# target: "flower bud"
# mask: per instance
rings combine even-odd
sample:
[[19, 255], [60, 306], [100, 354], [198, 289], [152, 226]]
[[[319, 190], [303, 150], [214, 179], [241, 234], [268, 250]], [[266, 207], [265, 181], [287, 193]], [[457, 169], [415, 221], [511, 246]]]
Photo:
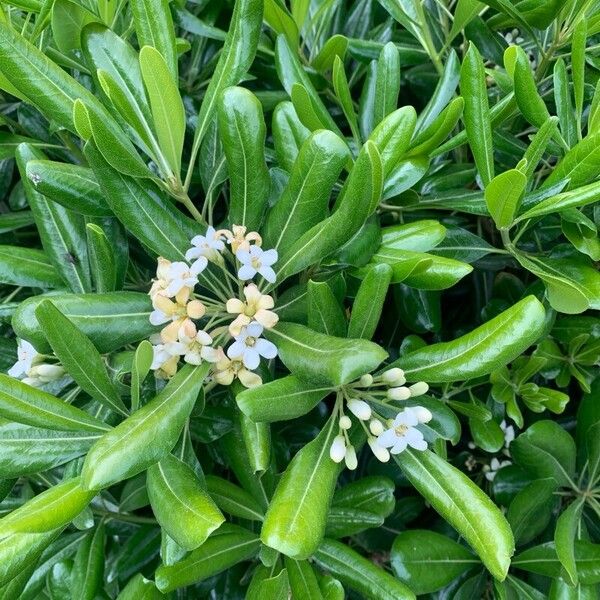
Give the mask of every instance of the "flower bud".
[[394, 400], [406, 400], [411, 397], [411, 391], [406, 387], [396, 387], [388, 389], [387, 394], [387, 398]]
[[369, 437], [368, 443], [373, 453], [378, 460], [384, 463], [389, 461], [390, 457], [390, 454], [388, 450], [377, 443], [377, 439]]
[[409, 387], [411, 397], [414, 397], [426, 394], [429, 389], [429, 385], [425, 382], [421, 381], [414, 384]]
[[359, 419], [364, 421], [370, 418], [372, 412], [370, 406], [366, 402], [361, 400], [352, 399], [347, 402], [347, 406], [350, 411]]
[[344, 459], [346, 452], [346, 446], [345, 439], [343, 435], [337, 435], [334, 439], [330, 448], [330, 457], [334, 462], [339, 463]]
[[427, 423], [431, 420], [433, 416], [431, 412], [427, 408], [420, 406], [415, 406], [410, 409], [415, 415], [420, 423]]
[[45, 364], [40, 364], [31, 368], [27, 373], [28, 376], [33, 377], [37, 376], [44, 380], [48, 382], [59, 378], [63, 376], [65, 372], [63, 367], [59, 365]]
[[373, 381], [373, 376], [370, 374], [366, 374], [362, 376], [361, 377], [359, 381], [359, 382], [362, 387], [368, 387], [372, 385]]
[[383, 382], [389, 385], [399, 386], [403, 385], [406, 381], [404, 371], [401, 369], [396, 367], [389, 370], [383, 373], [382, 378]]
[[344, 430], [346, 430], [350, 429], [352, 425], [352, 421], [351, 420], [348, 416], [344, 415], [340, 418], [339, 423], [339, 427]]
[[374, 436], [377, 436], [384, 432], [384, 427], [381, 421], [380, 421], [376, 419], [372, 419], [369, 424], [369, 428], [371, 432]]
[[346, 448], [345, 457], [344, 456], [346, 467], [350, 470], [355, 470], [358, 465], [356, 453], [354, 448], [351, 444]]

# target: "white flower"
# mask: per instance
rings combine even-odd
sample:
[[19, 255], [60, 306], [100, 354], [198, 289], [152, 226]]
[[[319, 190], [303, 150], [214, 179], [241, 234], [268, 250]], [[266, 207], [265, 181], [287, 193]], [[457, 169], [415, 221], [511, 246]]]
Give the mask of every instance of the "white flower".
[[213, 375], [216, 382], [223, 385], [230, 385], [236, 377], [245, 387], [250, 388], [258, 386], [262, 384], [262, 380], [259, 375], [247, 369], [243, 364], [241, 360], [229, 360], [220, 347], [218, 351], [218, 360], [215, 366], [215, 370]]
[[225, 248], [224, 242], [222, 240], [223, 233], [220, 231], [218, 232], [210, 225], [204, 235], [198, 235], [191, 239], [191, 243], [193, 247], [187, 250], [185, 256], [186, 260], [191, 261], [202, 257], [209, 260], [215, 260], [220, 252]]
[[180, 349], [171, 342], [171, 343], [153, 345], [153, 360], [151, 366], [152, 370], [158, 371], [158, 374], [166, 378], [173, 376], [176, 372], [180, 354], [178, 351]]
[[[155, 309], [150, 315], [149, 319], [152, 325], [161, 325], [170, 322], [161, 332], [162, 341], [167, 342], [173, 342], [177, 340], [180, 329], [184, 326], [188, 332], [195, 331], [195, 327], [192, 321], [202, 318], [206, 311], [204, 304], [198, 300], [193, 300], [184, 304], [173, 301], [161, 295], [156, 295], [153, 300], [153, 305]], [[188, 335], [196, 335], [191, 333]]]
[[249, 325], [254, 320], [261, 324], [265, 328], [271, 328], [275, 326], [279, 319], [278, 315], [269, 309], [274, 308], [274, 301], [272, 296], [261, 293], [256, 285], [252, 283], [244, 287], [243, 293], [246, 299], [245, 302], [237, 298], [233, 298], [227, 301], [226, 305], [226, 309], [229, 314], [239, 314], [230, 325], [229, 328], [231, 335], [235, 336], [240, 334], [242, 327]]
[[390, 457], [390, 453], [387, 449], [379, 445], [377, 439], [369, 436], [368, 443], [373, 453], [378, 460], [385, 463], [389, 461]]
[[252, 279], [257, 273], [270, 283], [274, 283], [276, 279], [275, 271], [272, 269], [272, 265], [278, 260], [278, 254], [276, 250], [272, 249], [265, 251], [253, 244], [248, 250], [241, 248], [237, 250], [236, 256], [242, 265], [238, 271], [238, 277], [243, 281]]
[[181, 327], [179, 334], [179, 342], [175, 342], [179, 347], [179, 352], [183, 357], [185, 362], [194, 365], [200, 365], [203, 360], [209, 362], [216, 362], [218, 358], [217, 350], [211, 347], [213, 341], [211, 336], [206, 332], [202, 330], [196, 332], [195, 335], [188, 335], [187, 328]]
[[249, 250], [253, 241], [256, 246], [262, 246], [262, 238], [257, 232], [253, 231], [247, 233], [247, 227], [239, 225], [232, 225], [232, 231], [226, 230], [221, 230], [216, 233], [222, 233], [227, 238], [227, 242], [231, 245], [232, 252], [236, 255], [238, 249]]
[[277, 348], [273, 343], [260, 337], [263, 331], [263, 326], [257, 322], [252, 322], [247, 326], [242, 328], [240, 335], [236, 336], [234, 343], [227, 349], [227, 355], [232, 359], [241, 359], [246, 368], [252, 370], [258, 367], [261, 356], [268, 359], [273, 359], [277, 354]]
[[27, 371], [26, 376], [22, 379], [23, 383], [27, 384], [34, 387], [39, 387], [53, 381], [60, 379], [65, 374], [65, 370], [61, 365], [51, 364], [47, 364], [38, 364], [33, 366]]
[[368, 403], [364, 401], [356, 399], [351, 399], [347, 401], [347, 407], [359, 420], [366, 421], [370, 419], [372, 413], [371, 408]]
[[386, 448], [391, 448], [390, 453], [397, 454], [403, 451], [409, 446], [417, 450], [423, 451], [427, 449], [427, 443], [424, 439], [422, 432], [414, 427], [420, 423], [418, 411], [412, 408], [406, 408], [398, 414], [392, 423], [392, 426], [381, 434], [377, 439], [379, 446]]
[[179, 261], [171, 263], [167, 269], [166, 276], [167, 285], [163, 293], [168, 297], [176, 296], [183, 288], [188, 288], [193, 289], [198, 282], [198, 276], [206, 267], [208, 263], [207, 259], [201, 255], [190, 267], [186, 262]]
[[35, 363], [40, 361], [42, 357], [33, 346], [32, 344], [19, 338], [17, 345], [17, 362], [7, 371], [8, 375], [17, 378], [27, 373]]
[[489, 466], [487, 465], [484, 466], [484, 470], [485, 476], [488, 481], [493, 481], [496, 476], [498, 471], [503, 468], [512, 464], [511, 461], [506, 460], [500, 461], [496, 458], [492, 458]]
[[505, 446], [507, 449], [515, 438], [515, 431], [513, 426], [507, 424], [505, 420], [500, 423], [500, 427], [504, 434]]

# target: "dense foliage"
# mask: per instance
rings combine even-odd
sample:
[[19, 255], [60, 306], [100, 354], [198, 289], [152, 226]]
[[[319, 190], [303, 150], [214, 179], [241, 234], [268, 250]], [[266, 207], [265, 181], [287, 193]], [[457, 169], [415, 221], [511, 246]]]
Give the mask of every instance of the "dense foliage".
[[0, 600], [63, 600], [191, 598], [299, 600], [450, 598], [594, 600], [600, 583], [600, 275], [600, 203], [600, 3], [590, 0], [130, 0], [4, 0], [0, 6], [0, 507]]

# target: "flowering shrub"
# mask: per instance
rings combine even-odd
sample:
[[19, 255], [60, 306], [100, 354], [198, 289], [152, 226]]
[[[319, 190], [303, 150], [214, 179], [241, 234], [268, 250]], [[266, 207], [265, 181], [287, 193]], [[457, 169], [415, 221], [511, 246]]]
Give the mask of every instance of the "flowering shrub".
[[0, 599], [194, 598], [300, 600], [450, 598], [597, 598], [600, 581], [600, 327], [599, 218], [600, 134], [596, 4], [583, 2], [234, 0], [18, 1], [0, 8], [0, 235], [0, 348]]

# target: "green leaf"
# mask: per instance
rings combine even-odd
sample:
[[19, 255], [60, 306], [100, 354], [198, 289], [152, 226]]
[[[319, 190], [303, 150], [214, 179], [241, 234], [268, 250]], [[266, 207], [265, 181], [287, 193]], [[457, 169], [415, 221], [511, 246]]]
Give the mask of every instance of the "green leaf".
[[178, 77], [177, 63], [178, 59], [176, 45], [175, 34], [170, 7], [168, 0], [132, 0], [131, 7], [137, 40], [140, 48], [146, 46], [153, 47], [163, 57], [172, 81], [176, 82]]
[[332, 81], [336, 96], [340, 104], [345, 117], [348, 122], [354, 138], [357, 142], [360, 141], [360, 135], [357, 118], [347, 77], [344, 68], [343, 62], [339, 55], [335, 55], [333, 61], [333, 66]]
[[395, 503], [394, 491], [395, 487], [394, 483], [386, 477], [382, 476], [366, 476], [348, 484], [337, 490], [334, 496], [332, 504], [333, 508], [350, 508], [363, 509], [383, 518], [387, 517], [394, 511]]
[[77, 3], [69, 0], [56, 0], [52, 4], [52, 33], [54, 41], [60, 51], [66, 54], [81, 49], [81, 31], [89, 23], [100, 22], [96, 15]]
[[553, 72], [554, 96], [561, 133], [569, 147], [573, 147], [577, 141], [577, 125], [570, 90], [566, 66], [564, 60], [561, 58], [556, 61]]
[[331, 288], [327, 282], [320, 282], [309, 280], [307, 290], [308, 310], [307, 308], [308, 326], [313, 330], [330, 336], [345, 337], [347, 326], [345, 313], [343, 307], [335, 296]]
[[343, 583], [369, 600], [413, 600], [416, 596], [406, 585], [385, 571], [344, 544], [327, 538], [320, 545], [314, 556], [315, 562]]
[[138, 345], [135, 353], [132, 365], [131, 378], [131, 406], [132, 412], [136, 411], [139, 407], [140, 399], [140, 390], [141, 384], [149, 373], [153, 359], [153, 349], [152, 345], [149, 341], [145, 340]]
[[[112, 293], [88, 295], [66, 294], [58, 294], [50, 296], [54, 306], [90, 339], [99, 352], [104, 353], [115, 350], [126, 344], [135, 342], [147, 337], [157, 329], [149, 323], [149, 316], [152, 310], [151, 302], [146, 294], [137, 292], [112, 292]], [[36, 315], [37, 308], [48, 296], [35, 296], [22, 302], [14, 314], [11, 325], [18, 337], [28, 340], [41, 352], [51, 352], [51, 347], [40, 327]]]
[[402, 368], [410, 381], [424, 380], [431, 383], [465, 380], [485, 375], [500, 367], [509, 363], [538, 339], [545, 325], [545, 311], [540, 302], [533, 296], [528, 296], [496, 317], [454, 341], [434, 344], [410, 353], [394, 362], [391, 366], [398, 366]]
[[320, 590], [316, 575], [310, 563], [306, 560], [300, 561], [295, 560], [286, 556], [284, 559], [292, 595], [295, 600], [324, 600]]
[[241, 527], [234, 525], [227, 525], [222, 527], [200, 547], [189, 554], [186, 558], [171, 566], [162, 565], [156, 571], [155, 577], [157, 587], [165, 593], [206, 579], [225, 570], [241, 561], [249, 559], [256, 555], [260, 546], [260, 540], [255, 534]]
[[64, 284], [62, 279], [45, 253], [41, 250], [7, 245], [0, 245], [0, 282], [9, 285], [47, 288], [61, 288]]
[[524, 118], [539, 129], [550, 117], [548, 110], [537, 89], [536, 83], [530, 65], [529, 60], [523, 49], [519, 46], [515, 46], [516, 52], [516, 59], [514, 71], [514, 90], [517, 104]]
[[414, 131], [417, 118], [415, 110], [412, 106], [404, 106], [394, 111], [381, 121], [372, 132], [369, 138], [377, 147], [380, 153], [384, 168], [385, 176], [389, 175], [398, 164], [404, 155], [408, 148]]
[[272, 121], [273, 138], [278, 164], [286, 171], [291, 173], [300, 149], [303, 143], [311, 133], [300, 121], [293, 105], [291, 102], [280, 102], [274, 110]]
[[93, 533], [86, 536], [81, 542], [78, 548], [75, 556], [71, 578], [71, 587], [73, 596], [82, 600], [94, 600], [103, 587], [103, 582], [105, 553], [105, 529], [103, 524], [100, 524]]
[[375, 84], [375, 90], [373, 112], [373, 125], [377, 126], [382, 120], [396, 109], [398, 101], [398, 97], [400, 89], [400, 57], [399, 52], [396, 46], [393, 42], [388, 42], [383, 48], [377, 62], [377, 74]]
[[0, 478], [19, 477], [48, 470], [72, 460], [86, 453], [100, 436], [99, 432], [56, 431], [48, 429], [41, 429], [4, 421], [0, 421], [0, 439], [2, 446], [0, 457]]
[[500, 174], [491, 180], [485, 191], [485, 198], [488, 209], [496, 225], [500, 229], [508, 229], [512, 224], [527, 183], [527, 176], [518, 169], [512, 169]]
[[36, 496], [0, 520], [0, 537], [5, 537], [17, 534], [36, 534], [50, 532], [63, 527], [73, 520], [89, 503], [97, 492], [84, 491], [80, 485], [80, 478], [76, 477], [54, 486]]
[[444, 519], [461, 534], [479, 556], [486, 567], [496, 579], [502, 580], [506, 577], [514, 547], [513, 535], [509, 525], [499, 508], [465, 475], [442, 458], [429, 451], [418, 452], [406, 450], [394, 458], [412, 484]]
[[348, 327], [348, 337], [370, 340], [374, 334], [380, 319], [393, 271], [390, 266], [383, 263], [370, 268], [360, 285], [356, 294]]
[[581, 135], [581, 124], [584, 99], [585, 77], [586, 49], [588, 36], [587, 25], [587, 20], [584, 18], [580, 18], [573, 31], [571, 51], [572, 59], [571, 63], [573, 86], [573, 91], [575, 102], [576, 121], [578, 129], [577, 131], [579, 138]]
[[109, 426], [82, 410], [71, 405], [40, 389], [35, 388], [7, 375], [0, 374], [0, 416], [28, 425], [63, 431], [81, 431], [102, 432], [108, 430]]
[[264, 8], [264, 21], [278, 34], [284, 34], [292, 47], [298, 46], [298, 39], [299, 35], [298, 28], [292, 16], [284, 5], [275, 0], [266, 0]]
[[85, 240], [85, 234], [84, 221], [82, 217], [61, 206], [49, 201], [37, 191], [31, 180], [26, 177], [26, 166], [29, 160], [46, 158], [43, 154], [31, 146], [23, 144], [17, 148], [16, 157], [27, 199], [33, 213], [37, 228], [46, 254], [72, 291], [82, 293], [91, 291], [91, 282]]
[[[328, 39], [312, 62], [312, 66], [319, 71], [324, 72], [333, 68], [336, 60], [344, 60], [349, 43], [348, 38], [342, 35], [335, 34]], [[290, 40], [288, 35], [288, 40], [291, 46], [294, 47], [294, 43]]]
[[237, 85], [244, 76], [253, 62], [257, 47], [261, 29], [263, 16], [263, 0], [236, 0], [230, 23], [230, 27], [218, 62], [207, 89], [199, 112], [192, 150], [192, 156], [195, 156], [215, 114], [218, 99], [225, 88], [233, 85]]
[[[140, 50], [139, 59], [140, 68], [151, 110], [158, 143], [175, 177], [179, 177], [186, 122], [184, 106], [177, 86], [174, 73], [162, 54], [155, 48], [146, 45]], [[164, 3], [166, 8], [165, 12], [170, 14], [167, 4]]]
[[464, 112], [465, 127], [468, 139], [480, 177], [485, 188], [494, 178], [494, 163], [492, 133], [489, 111], [485, 70], [482, 59], [476, 46], [471, 42], [462, 64], [460, 75], [460, 88], [461, 94], [465, 101]]
[[585, 498], [579, 498], [570, 504], [566, 510], [561, 514], [557, 521], [554, 539], [557, 555], [567, 574], [573, 586], [578, 585], [578, 578], [574, 545], [577, 538], [583, 507], [585, 502]]
[[549, 592], [548, 600], [595, 600], [597, 593], [597, 587], [593, 585], [586, 586], [580, 584], [576, 586], [570, 586], [565, 580], [556, 577], [552, 582]]
[[533, 480], [517, 494], [510, 504], [507, 515], [507, 519], [512, 529], [517, 545], [522, 545], [531, 541], [546, 528], [550, 520], [555, 498], [553, 494], [557, 486], [556, 481], [552, 478]]
[[26, 176], [32, 183], [36, 190], [53, 201], [75, 212], [88, 216], [99, 217], [112, 216], [113, 214], [107, 204], [103, 193], [90, 168], [77, 165], [46, 160], [28, 160], [26, 164]]
[[175, 445], [195, 403], [209, 367], [206, 363], [198, 367], [185, 366], [156, 397], [109, 432], [100, 438], [88, 453], [82, 471], [82, 484], [85, 489], [100, 489], [137, 474], [165, 457]]
[[167, 598], [167, 596], [163, 595], [157, 588], [154, 581], [148, 580], [141, 574], [138, 574], [131, 578], [127, 584], [122, 590], [117, 597], [117, 600], [162, 600]]
[[273, 207], [269, 210], [264, 228], [264, 242], [266, 247], [278, 249], [280, 253], [284, 253], [293, 245], [296, 240], [327, 217], [331, 191], [349, 157], [348, 147], [336, 134], [327, 130], [320, 130], [310, 135], [303, 143], [290, 174], [289, 180], [281, 196]]
[[412, 590], [418, 595], [431, 593], [445, 587], [458, 577], [468, 571], [477, 567], [481, 564], [478, 558], [466, 547], [441, 534], [425, 530], [411, 530], [400, 533], [395, 539], [391, 551], [391, 564], [394, 574]]
[[236, 395], [236, 401], [241, 411], [255, 422], [273, 422], [294, 419], [307, 413], [311, 410], [325, 397], [331, 392], [331, 386], [320, 384], [311, 384], [293, 375], [289, 375], [254, 388], [246, 389]]
[[112, 247], [103, 229], [94, 223], [87, 223], [86, 228], [89, 260], [96, 291], [100, 293], [115, 291], [117, 280], [117, 276], [115, 260]]
[[405, 224], [389, 226], [382, 229], [382, 245], [386, 248], [419, 252], [426, 252], [437, 246], [444, 240], [447, 229], [437, 221], [433, 220], [420, 220]]
[[557, 423], [545, 420], [536, 422], [514, 440], [511, 444], [511, 453], [516, 463], [537, 477], [544, 478], [554, 478], [560, 486], [569, 486], [575, 471], [576, 448], [572, 437]]
[[172, 455], [167, 455], [164, 459], [149, 468], [147, 476], [147, 488], [153, 511], [161, 527], [181, 546], [187, 550], [192, 550], [203, 544], [210, 534], [225, 521], [223, 516], [190, 467]]
[[337, 479], [342, 467], [330, 459], [329, 452], [333, 440], [338, 431], [337, 419], [332, 417], [317, 437], [298, 452], [287, 467], [276, 489], [267, 511], [261, 532], [261, 539], [264, 544], [292, 558], [305, 559], [312, 555], [318, 547], [324, 537], [328, 509], [332, 499]]
[[101, 356], [92, 343], [50, 300], [43, 300], [36, 310], [36, 316], [44, 334], [56, 355], [79, 386], [99, 402], [108, 408], [122, 415], [127, 416], [127, 411], [115, 387], [109, 378]]
[[222, 478], [212, 475], [206, 475], [206, 488], [211, 497], [219, 508], [224, 511], [233, 516], [253, 521], [262, 521], [264, 516], [264, 512], [261, 507], [253, 497], [246, 491], [240, 487]]
[[271, 434], [269, 424], [261, 422], [255, 422], [248, 417], [244, 413], [239, 413], [240, 427], [249, 462], [253, 473], [263, 473], [268, 469], [270, 464], [271, 442]]
[[299, 324], [279, 322], [275, 329], [265, 332], [265, 336], [276, 344], [280, 358], [292, 374], [315, 383], [334, 386], [345, 384], [376, 368], [388, 355], [378, 344], [365, 340], [338, 338], [319, 333]]
[[224, 90], [218, 100], [217, 109], [219, 132], [227, 160], [230, 184], [229, 222], [233, 225], [244, 225], [250, 230], [258, 229], [262, 219], [270, 189], [270, 178], [264, 152], [266, 129], [261, 104], [253, 93], [241, 87], [229, 87]]

